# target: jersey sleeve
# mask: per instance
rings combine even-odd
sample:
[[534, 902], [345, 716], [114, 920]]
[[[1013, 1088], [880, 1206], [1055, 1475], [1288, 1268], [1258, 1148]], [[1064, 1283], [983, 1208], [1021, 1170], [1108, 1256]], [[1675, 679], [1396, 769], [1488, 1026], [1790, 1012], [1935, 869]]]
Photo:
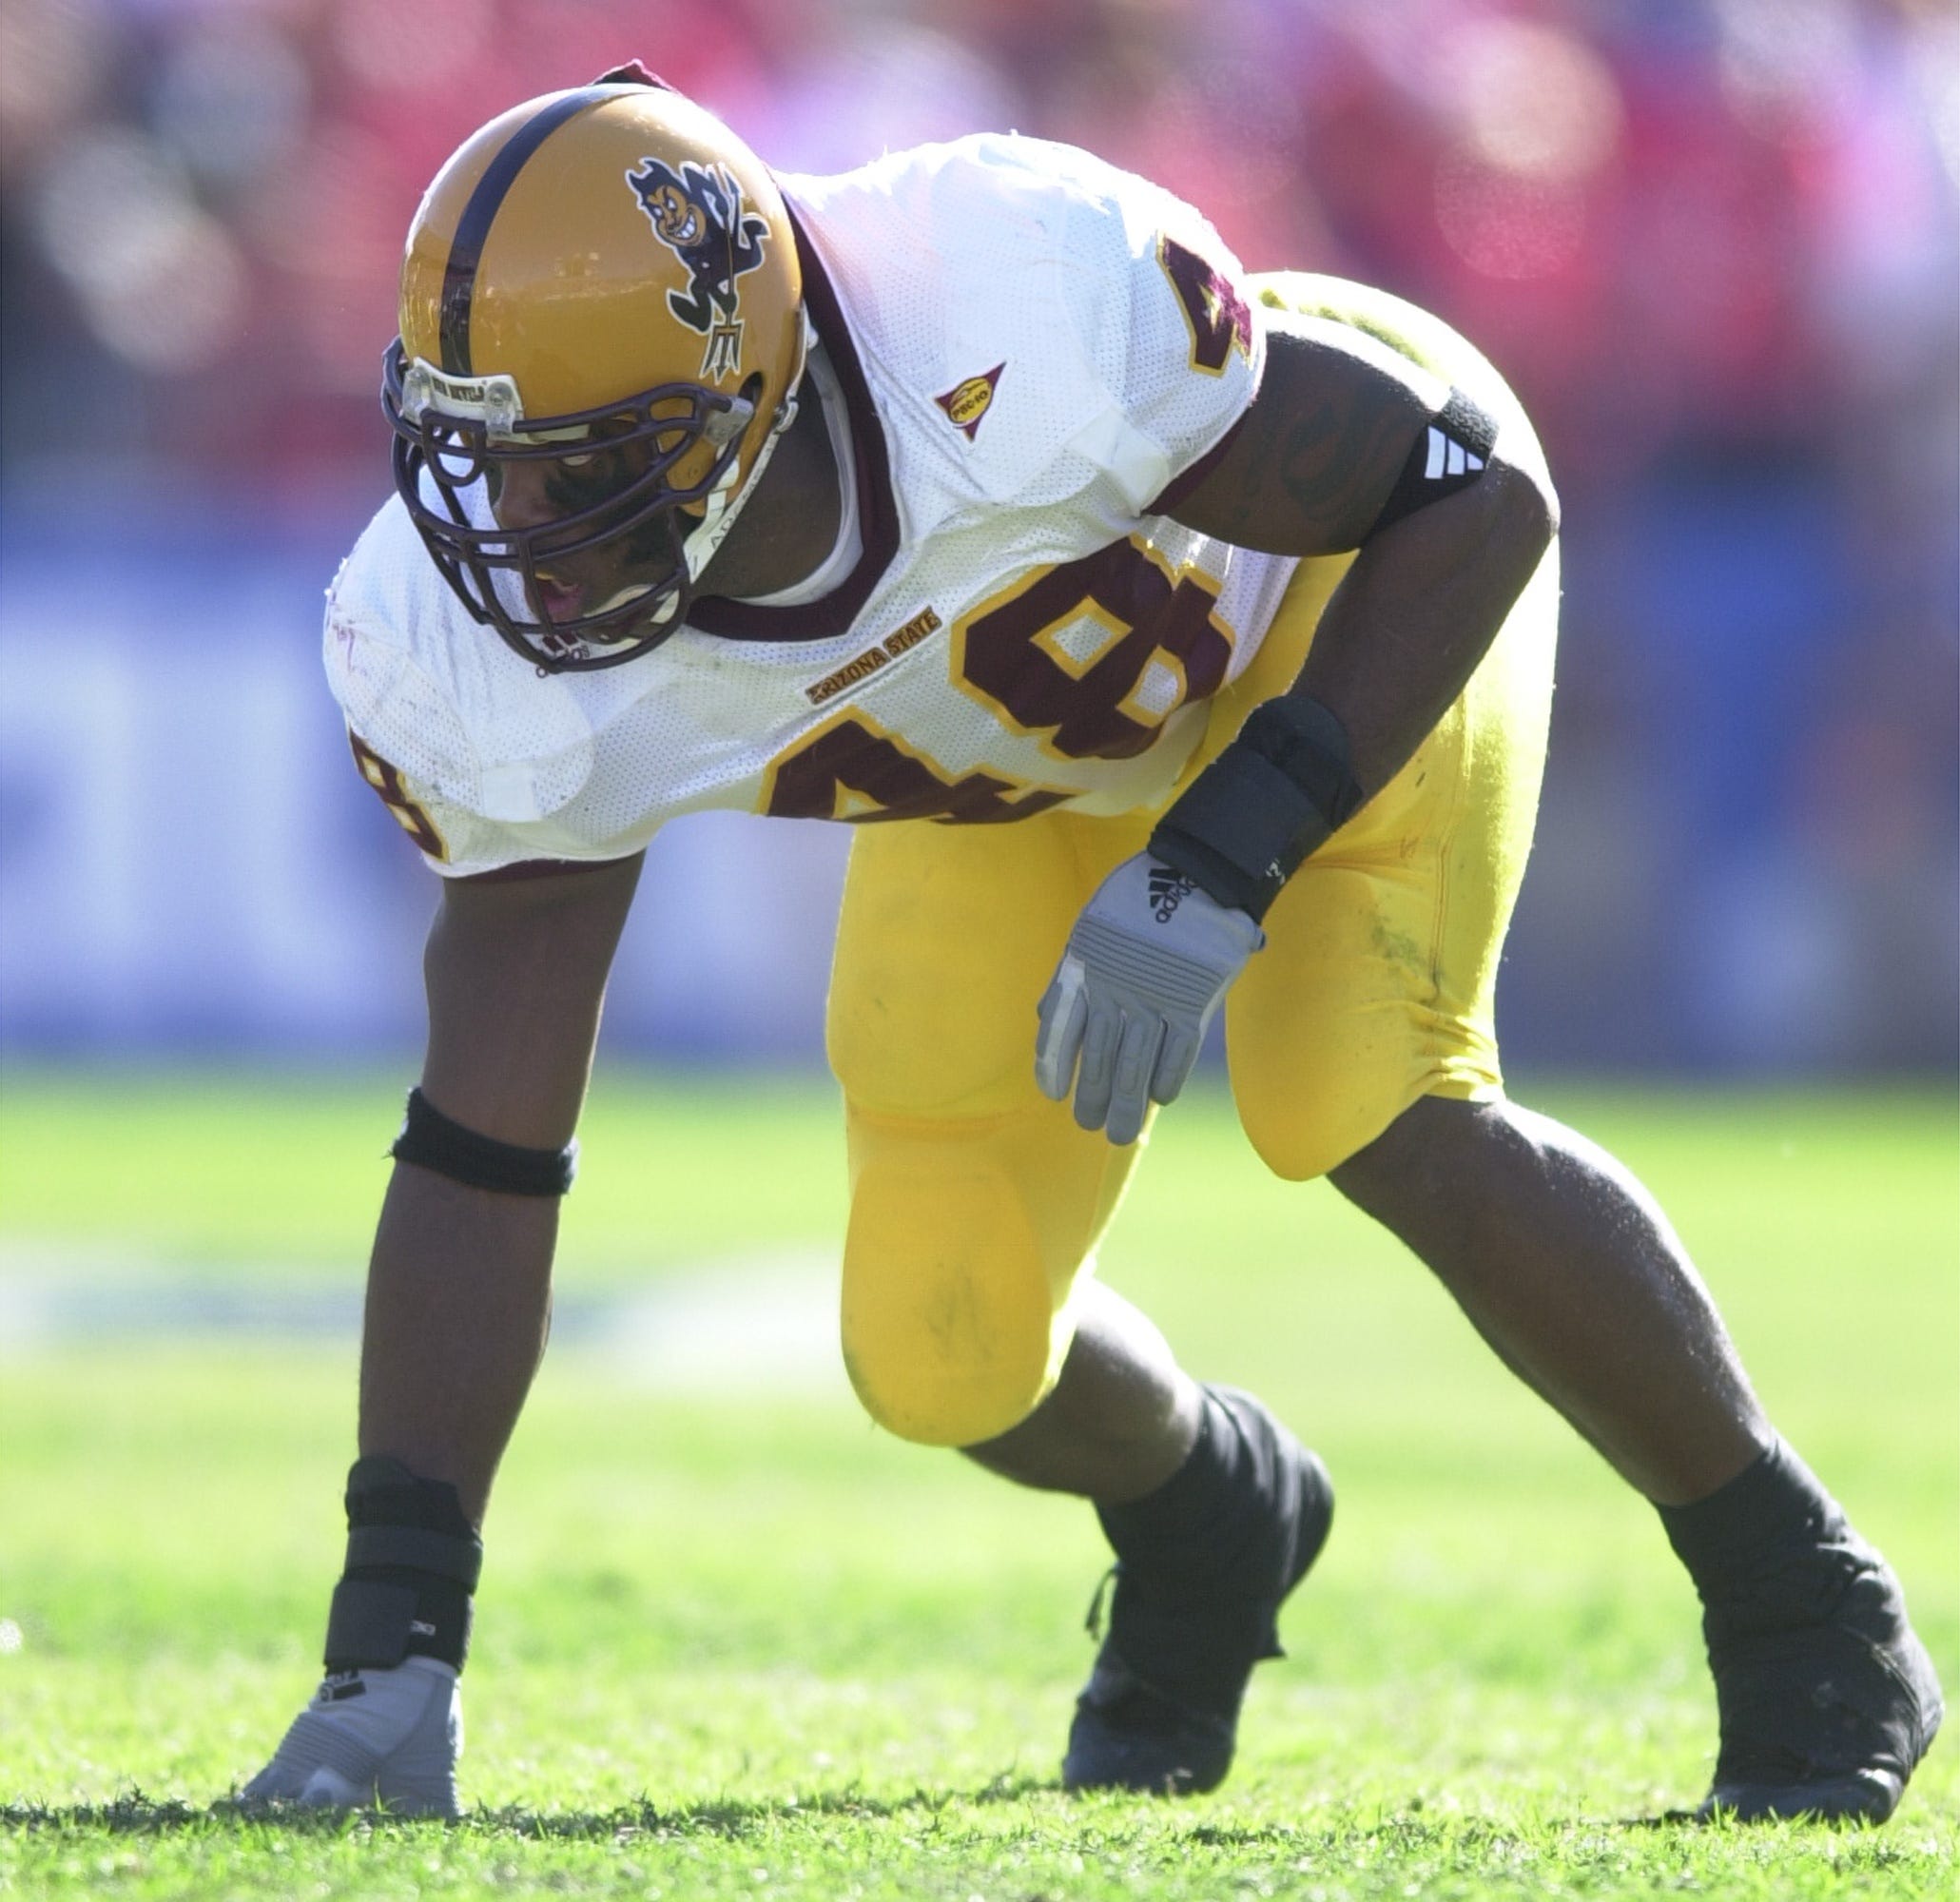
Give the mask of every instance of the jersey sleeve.
[[452, 596], [392, 502], [362, 535], [328, 591], [322, 646], [323, 668], [343, 717], [357, 769], [436, 871], [447, 877], [471, 876], [535, 860], [614, 856], [569, 836], [553, 818], [585, 782], [591, 764], [590, 735], [562, 686], [522, 673], [530, 719], [516, 744], [486, 751], [483, 735], [499, 736], [494, 689], [502, 651], [461, 626]]
[[1099, 189], [1073, 194], [1067, 228], [1067, 304], [1085, 356], [1108, 398], [1107, 408], [1076, 447], [1100, 464], [1136, 514], [1159, 513], [1201, 477], [1258, 393], [1267, 344], [1259, 303], [1249, 294], [1240, 263], [1204, 218], [1176, 196], [1133, 175], [1101, 165]]
[[354, 766], [410, 840], [418, 847], [433, 869], [447, 877], [472, 876], [543, 856], [511, 835], [511, 828], [498, 825], [440, 796], [434, 788], [412, 778], [349, 726], [347, 731]]

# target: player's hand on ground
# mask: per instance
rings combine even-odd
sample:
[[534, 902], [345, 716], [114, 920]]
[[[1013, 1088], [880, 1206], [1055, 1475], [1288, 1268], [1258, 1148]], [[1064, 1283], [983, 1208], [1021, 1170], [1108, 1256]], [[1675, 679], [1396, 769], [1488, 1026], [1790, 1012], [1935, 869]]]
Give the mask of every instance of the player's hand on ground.
[[1075, 1120], [1086, 1130], [1105, 1129], [1112, 1143], [1128, 1145], [1140, 1135], [1151, 1102], [1169, 1103], [1178, 1095], [1196, 1059], [1205, 1031], [1228, 989], [1265, 937], [1249, 914], [1220, 904], [1181, 874], [1142, 852], [1117, 866], [1092, 896], [1072, 929], [1060, 965], [1039, 1005], [1036, 1062], [1037, 1083], [1052, 1100], [1066, 1100], [1073, 1083]]
[[329, 1675], [288, 1730], [270, 1763], [247, 1783], [241, 1796], [248, 1804], [278, 1800], [325, 1808], [347, 1809], [381, 1806], [398, 1814], [453, 1817], [459, 1814], [455, 1767], [464, 1746], [460, 1692], [455, 1668], [433, 1659], [414, 1656], [398, 1667]]

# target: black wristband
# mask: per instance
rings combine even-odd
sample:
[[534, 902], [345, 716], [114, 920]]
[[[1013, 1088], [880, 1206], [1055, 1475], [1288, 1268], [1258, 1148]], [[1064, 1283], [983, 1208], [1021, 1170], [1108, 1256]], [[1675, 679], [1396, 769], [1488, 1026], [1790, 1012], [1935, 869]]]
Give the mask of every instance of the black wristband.
[[1365, 793], [1351, 772], [1346, 730], [1332, 711], [1312, 698], [1292, 693], [1256, 707], [1241, 730], [1161, 817], [1149, 841], [1150, 853], [1189, 877], [1213, 899], [1261, 921], [1286, 882], [1305, 860], [1360, 806]]
[[396, 1159], [434, 1171], [471, 1187], [497, 1193], [532, 1196], [559, 1196], [569, 1192], [576, 1174], [577, 1145], [575, 1140], [559, 1150], [531, 1148], [488, 1137], [450, 1118], [433, 1105], [417, 1087], [410, 1089], [404, 1124], [390, 1152]]
[[451, 1485], [423, 1479], [391, 1458], [370, 1457], [358, 1461], [350, 1472], [346, 1497], [349, 1534], [344, 1573], [333, 1596], [323, 1658], [328, 1671], [393, 1667], [411, 1655], [431, 1656], [461, 1669], [467, 1656], [472, 1621], [472, 1598], [480, 1569], [483, 1549]]

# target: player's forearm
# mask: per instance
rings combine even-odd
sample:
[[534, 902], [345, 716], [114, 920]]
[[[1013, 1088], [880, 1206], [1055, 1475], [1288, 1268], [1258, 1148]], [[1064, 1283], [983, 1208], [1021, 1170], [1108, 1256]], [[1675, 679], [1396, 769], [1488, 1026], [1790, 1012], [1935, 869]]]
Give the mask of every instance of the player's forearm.
[[558, 1219], [557, 1197], [491, 1194], [410, 1164], [398, 1164], [385, 1199], [370, 1263], [361, 1361], [359, 1445], [361, 1454], [391, 1454], [420, 1476], [455, 1484], [465, 1510], [479, 1527], [495, 1467], [517, 1419], [542, 1352], [549, 1323], [551, 1270]]
[[455, 1485], [465, 1511], [479, 1524], [495, 1467], [521, 1408], [545, 1342], [559, 1201], [572, 1177], [570, 1144], [585, 1092], [608, 968], [641, 869], [639, 858], [515, 881], [458, 881], [446, 885], [425, 955], [431, 1033], [419, 1088], [412, 1097], [371, 1258], [362, 1358], [359, 1441], [362, 1455], [391, 1455], [423, 1479]]
[[1261, 920], [1290, 876], [1406, 764], [1463, 689], [1540, 562], [1557, 527], [1553, 501], [1528, 476], [1494, 461], [1482, 479], [1368, 535], [1322, 614], [1304, 669], [1290, 691], [1254, 708], [1240, 731], [1168, 809], [1151, 835], [1149, 851], [1222, 904]]
[[1333, 712], [1347, 731], [1352, 774], [1366, 795], [1374, 794], [1405, 765], [1462, 690], [1545, 552], [1557, 526], [1554, 503], [1528, 474], [1495, 462], [1484, 477], [1452, 496], [1394, 522], [1366, 541], [1322, 613], [1307, 662], [1291, 691], [1316, 700]]

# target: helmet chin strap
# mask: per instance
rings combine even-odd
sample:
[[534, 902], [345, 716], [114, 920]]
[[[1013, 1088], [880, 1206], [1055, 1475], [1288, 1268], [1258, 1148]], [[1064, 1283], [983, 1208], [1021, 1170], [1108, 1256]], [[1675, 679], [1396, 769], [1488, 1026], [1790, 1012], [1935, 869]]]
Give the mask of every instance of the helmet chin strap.
[[705, 499], [702, 522], [683, 538], [682, 553], [690, 581], [697, 579], [723, 544], [749, 498], [753, 495], [779, 444], [797, 417], [799, 393], [813, 333], [807, 311], [799, 308], [798, 359], [783, 398], [746, 478], [737, 486], [733, 468]]

